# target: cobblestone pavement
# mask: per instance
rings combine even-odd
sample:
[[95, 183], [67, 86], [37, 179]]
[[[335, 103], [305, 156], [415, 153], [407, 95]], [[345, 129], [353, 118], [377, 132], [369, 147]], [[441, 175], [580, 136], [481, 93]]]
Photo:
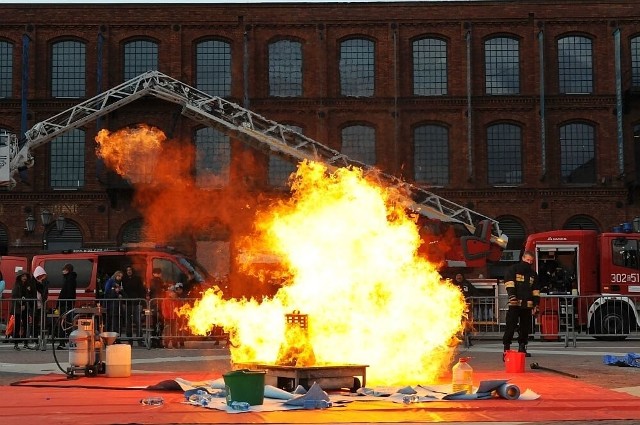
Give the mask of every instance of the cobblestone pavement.
[[[532, 341], [528, 347], [533, 357], [527, 358], [527, 373], [531, 363], [536, 362], [540, 366], [577, 375], [580, 380], [606, 388], [621, 389], [640, 397], [640, 368], [611, 366], [603, 364], [603, 355], [608, 354], [621, 356], [631, 352], [640, 354], [640, 341], [601, 342], [590, 339], [577, 340], [576, 346], [565, 347], [563, 342]], [[176, 372], [183, 372], [210, 370], [223, 372], [229, 369], [230, 356], [228, 348], [208, 342], [187, 342], [187, 347], [183, 349], [156, 349], [148, 350], [142, 347], [134, 346], [132, 354], [132, 368], [137, 371], [156, 371], [169, 369]], [[13, 344], [0, 343], [0, 385], [5, 386], [13, 382], [40, 374], [54, 373], [59, 371], [54, 358], [51, 346], [47, 346], [46, 351], [30, 350], [13, 351]], [[460, 354], [472, 357], [471, 362], [475, 370], [502, 370], [502, 343], [494, 340], [473, 340], [473, 345], [468, 348], [460, 347]], [[640, 423], [640, 421], [607, 421], [574, 421], [532, 422], [536, 425], [584, 425], [588, 424], [607, 425], [628, 425]], [[57, 350], [56, 355], [61, 364], [66, 367], [69, 352]], [[530, 422], [522, 422], [504, 421], [503, 425], [525, 424]], [[555, 373], [539, 370], [534, 373]], [[474, 425], [478, 423], [464, 423], [468, 425]]]

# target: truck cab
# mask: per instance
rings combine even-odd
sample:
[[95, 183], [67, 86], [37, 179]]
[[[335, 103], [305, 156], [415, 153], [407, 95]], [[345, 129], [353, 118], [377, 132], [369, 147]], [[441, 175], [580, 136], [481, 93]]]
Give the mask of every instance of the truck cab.
[[559, 230], [529, 235], [524, 248], [536, 254], [536, 269], [538, 273], [543, 295], [556, 295], [560, 301], [558, 305], [563, 304], [574, 312], [575, 325], [591, 334], [597, 339], [610, 340], [618, 340], [626, 338], [631, 330], [640, 329], [640, 317], [638, 311], [640, 307], [640, 233], [624, 232], [598, 233], [592, 230]]

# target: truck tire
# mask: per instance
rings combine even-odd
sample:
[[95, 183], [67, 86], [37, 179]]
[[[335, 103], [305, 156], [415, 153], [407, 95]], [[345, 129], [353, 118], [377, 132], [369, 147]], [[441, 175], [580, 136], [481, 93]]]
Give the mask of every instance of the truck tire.
[[596, 336], [593, 338], [605, 341], [620, 341], [624, 340], [628, 337], [630, 330], [630, 324], [629, 307], [624, 305], [617, 305], [605, 304], [597, 311], [594, 318], [595, 330]]

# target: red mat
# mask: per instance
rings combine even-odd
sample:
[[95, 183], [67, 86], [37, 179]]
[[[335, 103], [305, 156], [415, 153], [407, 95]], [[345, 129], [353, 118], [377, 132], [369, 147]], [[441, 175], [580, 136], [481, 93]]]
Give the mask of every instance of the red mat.
[[[383, 401], [365, 402], [356, 401], [345, 406], [321, 410], [308, 410], [231, 414], [221, 411], [206, 409], [182, 403], [184, 399], [180, 391], [154, 391], [126, 388], [134, 386], [146, 386], [179, 377], [195, 381], [212, 380], [221, 376], [189, 373], [179, 374], [173, 373], [135, 374], [128, 378], [108, 378], [103, 376], [70, 380], [61, 375], [46, 375], [24, 381], [3, 389], [0, 399], [0, 423], [40, 423], [44, 417], [56, 424], [105, 424], [128, 423], [154, 424], [205, 423], [273, 423], [288, 424], [311, 423], [325, 424], [329, 423], [478, 422], [525, 421], [534, 422], [569, 420], [577, 421], [600, 420], [640, 420], [640, 398], [584, 383], [578, 379], [566, 378], [542, 372], [529, 372], [521, 374], [507, 374], [503, 372], [485, 372], [475, 376], [476, 380], [495, 379], [510, 379], [510, 383], [518, 385], [523, 392], [528, 388], [541, 395], [540, 399], [533, 401], [491, 399], [487, 400], [428, 402], [406, 406]], [[166, 402], [161, 406], [142, 406], [139, 400], [155, 395], [162, 396]]]

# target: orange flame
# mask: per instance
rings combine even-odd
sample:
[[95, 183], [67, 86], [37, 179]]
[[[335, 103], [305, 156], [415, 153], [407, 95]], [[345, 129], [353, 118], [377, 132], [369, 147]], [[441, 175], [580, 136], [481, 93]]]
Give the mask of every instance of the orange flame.
[[461, 317], [464, 312], [464, 302], [459, 291], [441, 278], [433, 264], [416, 255], [420, 240], [415, 222], [402, 208], [391, 204], [389, 191], [365, 180], [360, 169], [339, 169], [329, 176], [323, 164], [306, 162], [300, 165], [292, 184], [293, 196], [261, 213], [256, 223], [259, 238], [246, 239], [250, 249], [267, 249], [280, 257], [292, 278], [272, 298], [259, 302], [255, 300], [224, 300], [209, 291], [188, 314], [190, 327], [197, 333], [204, 333], [215, 323], [232, 330], [232, 340], [237, 347], [231, 351], [233, 361], [274, 363], [285, 336], [285, 312], [299, 310], [309, 315], [309, 339], [318, 364], [369, 364], [368, 382], [372, 384], [398, 384], [429, 381], [440, 375], [452, 358], [451, 340], [461, 329]]
[[[367, 181], [359, 169], [340, 169], [330, 175], [322, 164], [308, 162], [301, 164], [292, 181], [292, 196], [255, 215], [256, 200], [247, 194], [247, 190], [232, 179], [221, 191], [202, 190], [193, 180], [190, 171], [194, 156], [193, 148], [171, 144], [160, 130], [143, 125], [110, 133], [102, 130], [97, 138], [100, 154], [108, 165], [136, 185], [135, 206], [144, 214], [146, 233], [161, 242], [188, 232], [196, 233], [226, 223], [235, 234], [245, 234], [253, 221], [256, 232], [242, 242], [243, 255], [236, 260], [248, 267], [262, 264], [277, 269], [282, 285], [273, 297], [260, 301], [253, 299], [223, 299], [219, 292], [209, 289], [189, 312], [189, 325], [195, 333], [206, 334], [215, 323], [229, 331], [234, 345], [231, 349], [232, 361], [274, 363], [282, 353], [282, 345], [288, 336], [285, 314], [298, 310], [309, 316], [308, 337], [316, 364], [367, 364], [367, 383], [388, 385], [427, 382], [441, 374], [451, 360], [454, 336], [460, 332], [464, 301], [459, 291], [438, 274], [436, 265], [418, 254], [421, 239], [414, 219], [390, 200], [396, 198], [387, 190]], [[251, 161], [243, 161], [243, 167], [252, 166]], [[165, 224], [170, 211], [171, 227]]]

